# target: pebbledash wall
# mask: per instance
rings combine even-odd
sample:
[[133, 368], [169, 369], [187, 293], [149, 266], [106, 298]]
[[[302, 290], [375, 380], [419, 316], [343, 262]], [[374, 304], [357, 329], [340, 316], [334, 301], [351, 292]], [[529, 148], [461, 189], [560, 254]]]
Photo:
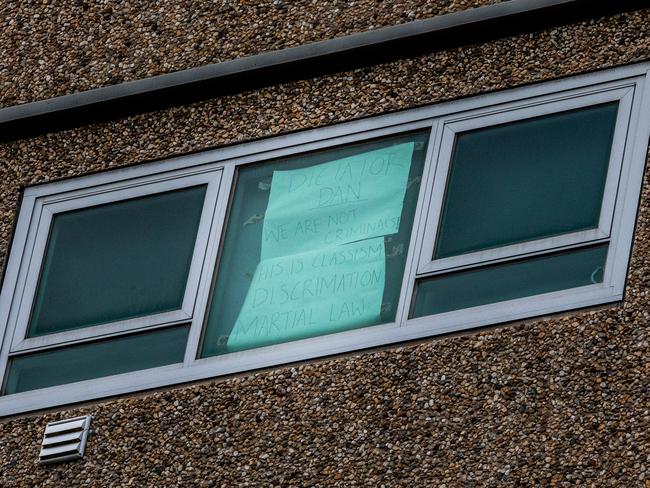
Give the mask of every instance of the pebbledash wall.
[[[398, 346], [288, 366], [5, 419], [0, 425], [0, 485], [5, 486], [414, 486], [650, 486], [650, 417], [648, 324], [650, 320], [650, 183], [646, 172], [624, 301], [613, 305], [571, 312]], [[161, 111], [0, 144], [0, 251], [5, 256], [22, 187], [29, 185], [263, 137], [650, 59], [650, 10], [638, 10], [304, 81], [299, 81]], [[229, 58], [494, 2], [438, 2], [423, 8], [416, 2], [312, 2], [271, 2], [256, 10], [246, 3], [226, 14], [167, 8], [156, 3], [136, 9], [126, 5], [99, 7], [82, 3], [75, 7], [44, 6], [38, 19], [24, 4], [0, 7], [4, 24], [0, 41], [9, 56], [0, 61], [0, 100], [6, 106]], [[94, 416], [86, 453], [82, 461], [45, 467], [36, 464], [44, 426], [49, 421], [87, 414]], [[213, 30], [221, 14], [226, 20], [220, 35]], [[195, 33], [197, 46], [191, 45], [186, 32]]]

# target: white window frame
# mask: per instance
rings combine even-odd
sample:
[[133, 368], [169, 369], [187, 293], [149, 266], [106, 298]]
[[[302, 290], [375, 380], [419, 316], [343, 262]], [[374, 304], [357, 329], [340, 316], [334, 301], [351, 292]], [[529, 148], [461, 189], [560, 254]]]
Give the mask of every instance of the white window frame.
[[[176, 364], [35, 390], [0, 397], [0, 416], [13, 414], [229, 374], [409, 340], [486, 325], [621, 300], [623, 293], [650, 132], [650, 94], [648, 90], [650, 63], [641, 63], [484, 95], [198, 153], [37, 186], [25, 189], [0, 297], [0, 324], [5, 324], [0, 353], [0, 376], [4, 377], [9, 355], [71, 344], [182, 323], [191, 323], [184, 363]], [[197, 358], [217, 256], [237, 166], [424, 128], [431, 130], [395, 322], [207, 358]], [[464, 130], [612, 101], [621, 100], [605, 193], [599, 230], [576, 233], [435, 261], [431, 259], [437, 223], [454, 134]], [[150, 317], [23, 340], [47, 236], [49, 213], [110, 201], [111, 196], [141, 196], [147, 187], [163, 191], [172, 179], [182, 187], [210, 174], [211, 180], [203, 212], [182, 316]], [[440, 272], [488, 263], [492, 263], [605, 241], [610, 242], [603, 283], [412, 319], [408, 318], [416, 279]]]
[[[208, 236], [216, 203], [222, 168], [205, 168], [200, 171], [178, 171], [146, 177], [60, 193], [47, 194], [33, 199], [34, 189], [30, 188], [25, 191], [23, 205], [28, 201], [33, 201], [33, 206], [23, 260], [26, 264], [25, 272], [16, 285], [15, 305], [9, 317], [14, 329], [11, 352], [30, 352], [147, 329], [186, 323], [191, 320], [198, 291], [200, 274], [208, 244]], [[198, 185], [207, 185], [206, 192], [182, 305], [179, 310], [166, 312], [39, 336], [26, 338], [30, 317], [49, 236], [52, 219], [59, 213], [122, 201], [137, 197], [148, 196]]]
[[[602, 88], [591, 94], [573, 93], [564, 98], [547, 100], [539, 99], [529, 104], [518, 104], [513, 107], [505, 106], [496, 110], [490, 107], [440, 118], [441, 129], [434, 153], [436, 164], [434, 182], [431, 189], [431, 203], [428, 209], [418, 271], [418, 275], [424, 275], [500, 260], [583, 243], [608, 240], [610, 235], [620, 173], [623, 161], [625, 143], [634, 92], [632, 87]], [[596, 229], [573, 232], [434, 260], [433, 255], [453, 151], [457, 134], [464, 132], [533, 118], [615, 101], [619, 106], [602, 203], [599, 224]]]

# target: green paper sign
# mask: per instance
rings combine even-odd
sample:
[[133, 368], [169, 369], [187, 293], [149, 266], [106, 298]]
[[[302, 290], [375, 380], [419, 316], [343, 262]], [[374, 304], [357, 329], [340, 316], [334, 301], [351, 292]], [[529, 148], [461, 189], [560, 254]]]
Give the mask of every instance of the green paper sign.
[[409, 142], [298, 170], [274, 171], [268, 206], [264, 220], [261, 256], [262, 260], [395, 233], [399, 231], [399, 223], [415, 143]]
[[241, 311], [228, 340], [228, 348], [234, 351], [252, 348], [350, 329], [359, 326], [379, 321], [385, 281], [385, 254], [383, 237], [327, 248], [264, 260], [258, 265]]
[[268, 205], [265, 213], [261, 251], [261, 257], [242, 308], [228, 339], [228, 349], [234, 351], [258, 347], [351, 329], [379, 322], [385, 282], [385, 259], [384, 236], [398, 232], [414, 144], [410, 142], [298, 170], [274, 171]]

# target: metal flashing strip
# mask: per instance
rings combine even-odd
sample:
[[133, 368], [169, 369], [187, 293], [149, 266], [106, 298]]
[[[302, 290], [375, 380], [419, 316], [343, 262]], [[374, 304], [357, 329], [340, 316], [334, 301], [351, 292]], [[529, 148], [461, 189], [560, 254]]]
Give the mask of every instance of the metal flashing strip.
[[152, 111], [301, 79], [368, 66], [464, 45], [641, 8], [650, 6], [650, 0], [507, 0], [500, 3], [378, 29], [185, 70], [0, 109], [0, 141], [7, 141]]

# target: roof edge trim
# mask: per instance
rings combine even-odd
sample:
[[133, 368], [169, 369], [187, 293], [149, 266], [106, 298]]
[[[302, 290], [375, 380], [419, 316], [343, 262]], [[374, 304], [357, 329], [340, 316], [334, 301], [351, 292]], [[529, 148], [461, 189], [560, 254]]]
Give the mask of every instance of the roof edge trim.
[[350, 35], [151, 77], [0, 109], [0, 142], [34, 136], [40, 134], [153, 111], [281, 83], [364, 67], [441, 50], [512, 35], [650, 6], [649, 0], [520, 0], [510, 0], [494, 4]]

